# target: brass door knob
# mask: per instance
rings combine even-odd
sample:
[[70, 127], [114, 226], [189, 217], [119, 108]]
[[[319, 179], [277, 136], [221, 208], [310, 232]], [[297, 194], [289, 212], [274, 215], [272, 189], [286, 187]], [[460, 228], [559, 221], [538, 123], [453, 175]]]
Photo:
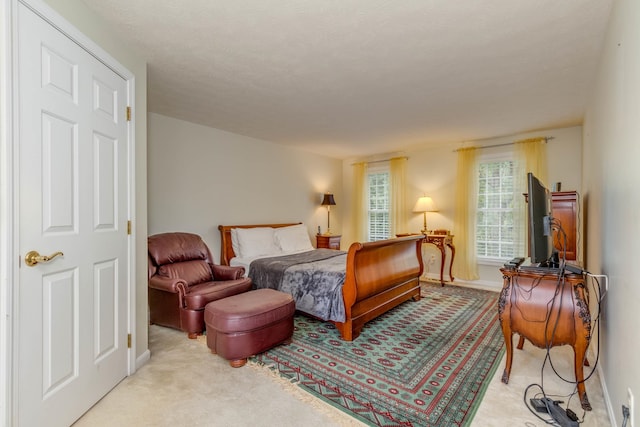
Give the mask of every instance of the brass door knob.
[[31, 251], [26, 254], [24, 259], [27, 266], [34, 266], [39, 263], [43, 262], [47, 262], [58, 256], [62, 256], [64, 253], [58, 251], [49, 256], [42, 256], [36, 251]]

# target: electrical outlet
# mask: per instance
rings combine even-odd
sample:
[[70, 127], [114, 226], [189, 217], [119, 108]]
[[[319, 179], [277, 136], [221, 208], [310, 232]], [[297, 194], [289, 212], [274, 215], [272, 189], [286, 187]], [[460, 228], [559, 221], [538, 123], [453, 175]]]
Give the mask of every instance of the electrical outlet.
[[629, 421], [627, 425], [629, 427], [634, 427], [634, 396], [632, 391], [629, 387], [627, 391], [627, 396], [629, 411]]

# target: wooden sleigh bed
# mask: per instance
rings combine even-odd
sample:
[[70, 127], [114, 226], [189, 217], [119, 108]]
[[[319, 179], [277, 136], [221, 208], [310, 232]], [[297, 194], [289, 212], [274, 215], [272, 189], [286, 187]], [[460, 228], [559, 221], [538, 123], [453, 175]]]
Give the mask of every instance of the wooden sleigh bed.
[[[346, 272], [342, 290], [345, 318], [343, 322], [333, 321], [344, 340], [351, 341], [357, 338], [365, 323], [377, 317], [409, 299], [420, 300], [420, 284], [419, 279], [423, 271], [422, 254], [421, 247], [423, 236], [419, 235], [365, 243], [352, 243], [346, 254]], [[235, 228], [250, 228], [267, 227], [276, 228], [293, 226], [297, 224], [261, 224], [257, 225], [222, 225], [218, 226], [221, 236], [221, 264], [229, 265], [232, 259], [236, 256], [232, 245], [231, 230]]]

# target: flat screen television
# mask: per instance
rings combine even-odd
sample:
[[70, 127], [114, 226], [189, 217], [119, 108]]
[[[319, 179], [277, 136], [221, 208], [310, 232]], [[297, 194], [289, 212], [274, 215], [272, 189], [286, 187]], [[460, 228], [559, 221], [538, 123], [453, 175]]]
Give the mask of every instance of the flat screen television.
[[527, 177], [528, 185], [528, 220], [529, 242], [529, 252], [531, 260], [531, 264], [546, 267], [555, 267], [557, 257], [553, 255], [555, 251], [553, 243], [552, 220], [553, 216], [552, 211], [552, 203], [551, 194], [547, 188], [543, 185], [539, 179], [529, 172]]

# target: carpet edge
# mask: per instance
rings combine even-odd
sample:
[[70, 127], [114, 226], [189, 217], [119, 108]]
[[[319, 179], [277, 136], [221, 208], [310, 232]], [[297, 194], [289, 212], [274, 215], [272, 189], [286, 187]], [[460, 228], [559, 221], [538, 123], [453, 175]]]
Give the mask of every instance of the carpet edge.
[[267, 365], [257, 361], [249, 359], [246, 365], [256, 372], [258, 372], [269, 379], [278, 384], [286, 391], [292, 394], [293, 396], [317, 410], [342, 427], [352, 427], [371, 426], [371, 424], [365, 423], [355, 417], [351, 414], [347, 413], [323, 398], [300, 386], [298, 382], [292, 380], [288, 380], [280, 375], [276, 367]]
[[488, 381], [484, 381], [477, 395], [481, 398], [477, 405], [473, 405], [468, 417], [463, 426], [471, 426], [474, 418], [484, 399], [485, 394], [492, 381], [492, 380], [498, 369], [502, 365], [502, 361], [505, 356], [505, 351], [504, 346], [500, 351], [501, 355], [499, 356], [499, 360], [495, 360], [492, 367], [487, 376]]

